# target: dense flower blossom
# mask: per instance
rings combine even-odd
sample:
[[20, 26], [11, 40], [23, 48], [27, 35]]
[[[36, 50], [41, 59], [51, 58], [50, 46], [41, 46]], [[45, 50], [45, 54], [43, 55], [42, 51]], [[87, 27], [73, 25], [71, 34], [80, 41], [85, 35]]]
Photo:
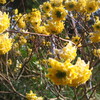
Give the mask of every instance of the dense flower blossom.
[[90, 40], [93, 42], [100, 42], [100, 32], [95, 33], [91, 34]]
[[11, 40], [8, 36], [8, 33], [0, 35], [0, 55], [4, 54], [11, 50], [12, 46], [12, 38]]
[[37, 26], [39, 27], [34, 27], [34, 31], [37, 33], [39, 33], [49, 35], [50, 34], [47, 30], [45, 26]]
[[30, 92], [31, 93], [26, 93], [26, 96], [27, 100], [43, 100], [43, 98], [41, 97], [37, 97], [36, 94], [33, 93], [31, 89]]
[[93, 26], [93, 27], [95, 31], [99, 31], [100, 33], [100, 21], [97, 21]]
[[75, 43], [76, 45], [80, 43], [80, 37], [78, 36], [73, 36], [71, 40], [71, 41]]
[[2, 4], [5, 4], [6, 2], [6, 0], [0, 0], [1, 5]]
[[42, 6], [42, 9], [46, 12], [50, 12], [52, 8], [50, 3], [48, 2], [44, 2]]
[[59, 54], [60, 58], [64, 59], [65, 60], [70, 60], [70, 61], [74, 60], [77, 55], [76, 51], [77, 53], [77, 48], [74, 46], [73, 46], [72, 42], [70, 42], [65, 46], [67, 47], [63, 47], [63, 48], [59, 50], [60, 49], [55, 49], [56, 53]]
[[86, 4], [86, 0], [78, 0], [76, 4], [76, 11], [81, 12], [87, 11], [85, 9]]
[[47, 31], [51, 34], [58, 34], [62, 32], [64, 28], [64, 23], [60, 21], [59, 22], [57, 21], [58, 22], [54, 21], [48, 21], [48, 24], [46, 25]]
[[88, 13], [90, 13], [95, 12], [98, 8], [98, 4], [95, 0], [89, 1], [91, 0], [88, 0], [86, 4], [86, 9]]
[[69, 1], [65, 3], [65, 6], [68, 11], [74, 11], [76, 7], [76, 1]]
[[64, 0], [50, 0], [51, 5], [54, 9], [54, 7], [58, 7], [62, 5], [63, 1]]
[[4, 13], [3, 14], [0, 10], [0, 33], [4, 32], [9, 26], [10, 24], [10, 19], [8, 18], [8, 14]]
[[94, 48], [93, 53], [96, 57], [100, 57], [100, 49], [95, 49]]
[[68, 81], [67, 80], [68, 76], [66, 75], [68, 74], [67, 71], [67, 67], [72, 65], [71, 64], [70, 62], [67, 62], [67, 66], [64, 66], [64, 64], [60, 62], [59, 62], [56, 60], [51, 58], [48, 60], [49, 64], [52, 68], [49, 68], [48, 71], [48, 75], [47, 73], [46, 77], [50, 78], [51, 81], [57, 85], [66, 85]]
[[80, 85], [85, 83], [90, 77], [92, 73], [90, 69], [89, 71], [89, 63], [87, 64], [83, 61], [85, 60], [81, 60], [81, 58], [78, 58], [78, 59], [75, 65], [71, 64], [68, 59], [66, 62], [62, 63], [57, 61], [57, 60], [50, 58], [48, 61], [50, 66], [52, 67], [50, 68], [48, 68], [48, 74], [45, 76], [51, 79], [50, 80], [55, 84], [58, 85], [67, 85], [76, 87]]
[[63, 7], [63, 6], [59, 7], [55, 7], [52, 12], [52, 18], [56, 21], [66, 20], [65, 19], [66, 15], [67, 15], [66, 11]]

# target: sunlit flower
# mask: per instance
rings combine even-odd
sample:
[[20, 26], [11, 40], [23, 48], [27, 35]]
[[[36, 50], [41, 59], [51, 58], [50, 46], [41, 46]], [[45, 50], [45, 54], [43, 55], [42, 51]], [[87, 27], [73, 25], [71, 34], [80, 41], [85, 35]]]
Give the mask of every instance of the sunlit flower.
[[79, 45], [77, 46], [81, 45], [80, 40], [81, 42], [81, 38], [78, 36], [73, 36], [71, 40], [73, 42], [77, 45]]
[[93, 33], [90, 38], [91, 41], [94, 42], [100, 42], [100, 32], [96, 32], [98, 33]]
[[83, 84], [88, 80], [89, 80], [92, 73], [90, 69], [89, 68], [89, 63], [86, 64], [83, 59], [82, 61], [81, 58], [78, 58], [78, 59], [75, 65], [72, 65], [69, 61], [68, 59], [66, 62], [62, 63], [57, 61], [57, 60], [50, 58], [48, 61], [48, 62], [51, 67], [52, 68], [48, 68], [48, 74], [45, 76], [48, 77], [54, 84], [59, 85], [67, 85], [71, 86], [76, 87], [82, 84]]
[[95, 1], [87, 1], [86, 5], [86, 9], [88, 13], [90, 13], [95, 12], [98, 8], [98, 3]]
[[76, 4], [76, 11], [81, 12], [82, 12], [86, 11], [85, 6], [86, 8], [86, 0], [78, 0]]
[[31, 89], [30, 92], [31, 93], [26, 93], [26, 96], [27, 100], [43, 100], [43, 98], [41, 97], [37, 97], [36, 94], [33, 93]]
[[56, 50], [59, 55], [61, 59], [66, 60], [70, 60], [70, 61], [74, 60], [77, 55], [76, 51], [77, 53], [77, 48], [74, 46], [73, 46], [72, 42], [70, 42], [65, 46], [67, 47], [63, 47], [63, 48], [59, 50], [60, 49], [56, 49]]
[[99, 31], [100, 33], [100, 21], [97, 21], [93, 26], [93, 27], [95, 31]]
[[10, 39], [8, 33], [4, 34], [1, 34], [0, 37], [0, 55], [4, 54], [10, 51], [12, 47], [12, 39]]
[[0, 0], [1, 5], [2, 4], [5, 4], [6, 2], [6, 0]]
[[4, 13], [3, 14], [0, 10], [0, 33], [4, 32], [10, 25], [10, 19], [8, 18], [8, 14]]
[[[67, 82], [68, 75], [67, 77], [68, 73], [68, 72], [66, 66], [64, 66], [64, 64], [60, 62], [59, 62], [56, 60], [51, 58], [48, 60], [49, 64], [52, 68], [48, 68], [48, 72], [50, 72], [45, 76], [49, 78], [50, 78], [51, 81], [57, 85], [66, 85], [68, 81]], [[72, 65], [71, 64], [70, 62], [69, 62], [67, 64], [68, 66], [67, 67]]]
[[68, 1], [70, 2], [66, 2], [65, 5], [66, 9], [69, 11], [74, 11], [76, 7], [76, 1]]
[[42, 9], [46, 12], [50, 12], [52, 8], [50, 3], [48, 2], [44, 2], [42, 6]]
[[54, 7], [58, 7], [62, 5], [63, 1], [64, 0], [50, 0], [51, 5], [54, 9]]
[[95, 49], [94, 48], [93, 53], [96, 57], [100, 57], [100, 49]]
[[59, 22], [57, 21], [58, 22], [52, 21], [48, 21], [48, 24], [46, 25], [47, 31], [51, 34], [58, 34], [62, 32], [64, 28], [64, 23], [60, 21]]
[[57, 21], [65, 20], [66, 14], [67, 16], [66, 10], [62, 7], [55, 7], [52, 12], [52, 18]]

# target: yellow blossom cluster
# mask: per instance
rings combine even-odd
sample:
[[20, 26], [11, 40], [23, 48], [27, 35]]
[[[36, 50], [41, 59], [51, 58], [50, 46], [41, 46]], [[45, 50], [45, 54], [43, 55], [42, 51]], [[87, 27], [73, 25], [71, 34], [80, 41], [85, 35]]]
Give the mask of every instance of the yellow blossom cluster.
[[2, 4], [5, 4], [6, 2], [6, 0], [0, 0], [1, 5]]
[[100, 57], [100, 49], [95, 49], [94, 48], [93, 53], [96, 57]]
[[3, 33], [10, 25], [10, 19], [8, 18], [8, 14], [4, 13], [3, 14], [0, 10], [0, 33]]
[[15, 9], [14, 13], [18, 15], [15, 16], [14, 18], [17, 22], [18, 27], [21, 28], [25, 28], [26, 26], [25, 19], [25, 15], [20, 14], [22, 13], [17, 14], [19, 12], [17, 11], [19, 10]]
[[45, 76], [51, 79], [50, 80], [55, 84], [58, 85], [66, 85], [73, 86], [75, 87], [85, 83], [90, 77], [92, 73], [91, 74], [91, 70], [89, 70], [89, 63], [87, 64], [82, 60], [80, 59], [82, 58], [78, 58], [78, 59], [75, 65], [72, 64], [68, 61], [70, 60], [67, 60], [63, 63], [57, 61], [57, 60], [51, 58], [48, 60], [49, 64], [52, 68], [48, 68], [48, 74]]
[[93, 0], [81, 0], [75, 1], [77, 0], [71, 0], [70, 2], [70, 0], [66, 2], [65, 5], [66, 9], [69, 11], [75, 11], [75, 10], [79, 12], [86, 12], [91, 13], [96, 11], [99, 7], [99, 1]]
[[24, 36], [20, 36], [19, 44], [21, 45], [25, 45], [23, 44], [27, 43], [27, 41]]
[[81, 42], [80, 44], [81, 40], [82, 39], [78, 36], [73, 36], [71, 40], [73, 42], [77, 45], [79, 46], [77, 47], [81, 46]]
[[66, 47], [65, 47], [60, 50], [57, 49], [56, 51], [62, 59], [63, 58], [64, 58], [64, 62], [61, 62], [56, 60], [52, 58], [50, 58], [48, 59], [48, 63], [51, 67], [52, 68], [48, 68], [48, 74], [45, 76], [51, 79], [50, 80], [55, 84], [58, 85], [67, 85], [76, 87], [80, 85], [85, 83], [90, 77], [92, 73], [90, 69], [89, 68], [89, 62], [86, 64], [84, 60], [81, 60], [81, 59], [79, 56], [76, 62], [76, 64], [72, 64], [72, 62], [70, 61], [74, 60], [77, 54], [76, 53], [77, 49], [74, 45], [73, 47], [71, 42], [69, 42]]
[[55, 7], [52, 12], [52, 16], [53, 20], [58, 21], [65, 20], [65, 18], [67, 14], [67, 13], [63, 6], [59, 7]]
[[96, 32], [98, 33], [92, 33], [90, 39], [91, 41], [95, 43], [96, 42], [100, 42], [100, 32]]
[[8, 33], [4, 34], [1, 34], [0, 37], [0, 55], [4, 54], [11, 50], [12, 46], [12, 39], [10, 39]]
[[74, 60], [77, 55], [76, 51], [77, 53], [77, 48], [74, 46], [73, 45], [71, 41], [65, 46], [67, 47], [63, 47], [63, 48], [59, 50], [60, 49], [55, 49], [56, 53], [59, 54], [60, 58], [62, 58], [64, 60], [70, 60], [70, 61]]
[[93, 26], [94, 30], [100, 32], [100, 21], [97, 21]]
[[48, 2], [44, 2], [42, 6], [42, 9], [46, 12], [50, 12], [52, 9], [51, 4]]
[[[19, 28], [26, 28], [26, 22], [27, 23], [28, 23], [27, 25], [30, 25], [34, 32], [48, 35], [53, 34], [58, 34], [63, 32], [65, 24], [64, 24], [68, 14], [68, 11], [70, 11], [84, 12], [85, 15], [86, 13], [86, 16], [88, 15], [87, 14], [87, 12], [89, 16], [85, 19], [88, 21], [90, 19], [90, 15], [91, 13], [96, 11], [99, 7], [99, 1], [91, 0], [77, 0], [79, 1], [73, 0], [51, 0], [46, 2], [45, 2], [41, 5], [39, 6], [40, 10], [39, 10], [35, 8], [33, 8], [31, 12], [27, 14], [16, 14], [19, 12], [16, 10], [14, 11], [15, 15], [15, 20], [18, 21], [18, 24]], [[17, 20], [16, 19], [17, 17]]]
[[37, 97], [36, 94], [33, 93], [31, 89], [30, 92], [31, 93], [26, 93], [26, 96], [27, 100], [43, 100], [43, 98], [41, 97]]
[[50, 3], [53, 8], [56, 7], [62, 6], [63, 2], [63, 0], [50, 0]]
[[41, 12], [37, 9], [32, 9], [32, 12], [29, 13], [26, 18], [28, 22], [29, 21], [33, 26], [33, 27], [37, 27], [40, 26], [41, 22]]
[[58, 34], [62, 32], [64, 28], [64, 23], [60, 21], [55, 21], [57, 22], [53, 21], [48, 21], [48, 24], [46, 25], [47, 31], [51, 34]]

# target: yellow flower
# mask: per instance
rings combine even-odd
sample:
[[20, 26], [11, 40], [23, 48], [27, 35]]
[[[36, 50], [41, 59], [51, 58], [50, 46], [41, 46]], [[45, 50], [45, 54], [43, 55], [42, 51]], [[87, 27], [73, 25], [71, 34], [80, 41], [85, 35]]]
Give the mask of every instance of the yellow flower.
[[85, 20], [88, 21], [90, 20], [90, 15], [92, 14], [86, 14], [86, 16]]
[[14, 0], [11, 0], [9, 1], [14, 2]]
[[52, 8], [50, 3], [48, 2], [44, 2], [42, 6], [42, 9], [46, 12], [50, 12]]
[[12, 47], [12, 39], [9, 38], [8, 33], [4, 34], [1, 34], [0, 37], [0, 55], [4, 54], [10, 51]]
[[14, 12], [14, 14], [18, 14], [18, 9], [16, 9], [12, 12]]
[[[56, 60], [51, 58], [48, 60], [49, 64], [52, 68], [49, 68], [48, 71], [49, 73], [45, 76], [51, 79], [51, 81], [57, 85], [66, 85], [67, 83], [67, 73], [68, 75], [66, 66], [64, 66], [64, 64], [60, 62], [59, 62]], [[67, 65], [71, 66], [71, 65], [68, 61]]]
[[100, 49], [95, 49], [94, 48], [93, 53], [96, 57], [100, 57]]
[[95, 1], [87, 1], [86, 5], [86, 9], [88, 13], [92, 13], [96, 11], [98, 8], [98, 3]]
[[10, 19], [9, 19], [7, 14], [6, 13], [2, 13], [0, 10], [0, 33], [4, 32], [10, 25]]
[[26, 26], [26, 25], [25, 21], [21, 20], [19, 20], [18, 23], [17, 23], [19, 28], [25, 28]]
[[67, 47], [63, 47], [63, 48], [59, 50], [60, 49], [56, 49], [58, 50], [58, 53], [61, 59], [62, 58], [64, 60], [70, 60], [70, 61], [74, 60], [77, 55], [76, 51], [77, 53], [77, 48], [74, 46], [73, 46], [72, 42], [70, 42], [65, 46]]
[[76, 1], [68, 1], [70, 2], [66, 2], [65, 5], [66, 9], [69, 11], [74, 11], [76, 7]]
[[78, 36], [73, 36], [71, 40], [73, 42], [77, 45], [79, 45], [77, 46], [81, 45], [80, 41], [80, 37]]
[[32, 9], [32, 12], [30, 13], [31, 15], [31, 17], [39, 18], [40, 20], [41, 16], [41, 12], [37, 9]]
[[51, 5], [54, 9], [54, 7], [58, 7], [62, 5], [63, 0], [50, 0]]
[[8, 59], [7, 63], [8, 65], [12, 65], [12, 60], [10, 59]]
[[19, 49], [19, 44], [18, 43], [14, 43], [13, 45], [13, 49]]
[[[91, 72], [91, 69], [89, 69], [89, 63], [86, 64], [84, 61], [84, 60], [81, 60], [81, 58], [78, 58], [78, 59], [75, 65], [73, 65], [73, 67], [70, 68], [70, 70], [73, 70], [74, 67], [74, 73], [76, 73], [76, 77], [72, 79], [72, 81], [70, 83], [68, 83], [69, 86], [75, 86], [75, 87], [85, 83], [88, 80], [90, 79], [90, 76], [91, 76], [92, 72]], [[71, 72], [73, 72], [73, 71], [70, 72], [71, 75]], [[72, 75], [71, 77], [73, 77]]]
[[93, 33], [90, 38], [91, 41], [94, 42], [100, 42], [100, 32], [96, 32], [98, 33]]
[[37, 97], [36, 94], [33, 93], [31, 89], [30, 92], [31, 93], [26, 93], [26, 96], [27, 100], [43, 100], [43, 98], [41, 97]]
[[95, 31], [99, 31], [100, 33], [100, 21], [97, 21], [93, 26], [93, 27]]
[[22, 46], [23, 45], [26, 43], [27, 43], [26, 37], [25, 39], [23, 36], [20, 36], [20, 38], [19, 42]]
[[58, 21], [65, 20], [66, 14], [67, 16], [66, 10], [62, 7], [55, 7], [52, 12], [52, 18], [56, 21]]
[[89, 71], [89, 63], [87, 64], [83, 61], [85, 60], [81, 60], [81, 58], [78, 58], [78, 59], [75, 65], [72, 65], [68, 59], [66, 62], [62, 63], [57, 61], [57, 60], [50, 58], [48, 61], [50, 66], [52, 67], [50, 68], [48, 68], [48, 74], [45, 76], [51, 79], [50, 80], [55, 84], [58, 85], [67, 85], [71, 86], [76, 87], [80, 85], [85, 83], [90, 77], [92, 73], [90, 69]]
[[31, 21], [32, 26], [35, 27], [36, 27], [40, 26], [41, 22], [41, 19], [37, 18], [33, 18]]
[[39, 27], [34, 27], [34, 31], [37, 33], [39, 33], [49, 35], [49, 31], [48, 33], [45, 26], [37, 26]]
[[52, 21], [48, 21], [48, 24], [46, 25], [47, 31], [51, 34], [58, 34], [62, 32], [64, 28], [64, 23], [60, 21], [59, 22], [57, 21], [58, 22]]
[[51, 42], [44, 40], [43, 39], [42, 44], [45, 46], [50, 46], [51, 44]]
[[0, 0], [1, 5], [2, 4], [5, 4], [6, 2], [6, 0]]
[[85, 11], [86, 1], [87, 0], [78, 0], [76, 4], [76, 11], [80, 12], [84, 12]]

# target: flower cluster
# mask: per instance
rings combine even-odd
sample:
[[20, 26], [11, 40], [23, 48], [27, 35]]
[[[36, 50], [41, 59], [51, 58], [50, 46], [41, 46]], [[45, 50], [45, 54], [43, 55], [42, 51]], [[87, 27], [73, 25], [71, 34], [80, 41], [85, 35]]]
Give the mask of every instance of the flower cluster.
[[0, 0], [1, 5], [2, 4], [5, 4], [6, 2], [6, 0]]
[[26, 96], [27, 100], [43, 100], [43, 98], [41, 97], [37, 97], [36, 94], [34, 94], [30, 89], [30, 93], [26, 93]]
[[90, 77], [92, 73], [91, 74], [91, 70], [89, 70], [89, 63], [87, 64], [82, 60], [80, 59], [82, 58], [78, 58], [78, 59], [75, 65], [72, 64], [68, 61], [70, 60], [68, 60], [63, 63], [60, 62], [54, 59], [51, 58], [48, 60], [49, 64], [52, 68], [49, 68], [48, 71], [49, 72], [46, 76], [49, 78], [50, 78], [51, 81], [57, 85], [66, 85], [73, 86], [75, 87], [85, 83]]
[[12, 46], [12, 38], [11, 40], [8, 36], [8, 33], [0, 35], [0, 55], [4, 54], [11, 50]]
[[95, 49], [94, 48], [93, 53], [96, 57], [100, 57], [100, 49]]
[[8, 14], [4, 13], [3, 14], [0, 10], [0, 33], [4, 32], [10, 25], [10, 19], [8, 18]]
[[[65, 24], [64, 25], [66, 18], [67, 20], [68, 11], [76, 11], [82, 13], [84, 13], [85, 20], [87, 20], [87, 22], [90, 18], [91, 13], [92, 13], [99, 9], [99, 1], [97, 0], [77, 0], [79, 1], [73, 0], [51, 0], [47, 2], [45, 2], [41, 5], [39, 6], [40, 10], [39, 10], [35, 8], [33, 8], [31, 12], [27, 14], [15, 14], [15, 18], [18, 18], [14, 20], [18, 21], [18, 27], [21, 28], [25, 28], [28, 26], [26, 25], [30, 25], [34, 32], [48, 35], [51, 34], [58, 34], [63, 32]], [[28, 24], [26, 24], [27, 22]]]
[[97, 21], [93, 26], [94, 30], [100, 32], [100, 21]]
[[63, 47], [63, 48], [59, 50], [60, 49], [55, 49], [56, 53], [59, 54], [60, 58], [62, 58], [64, 60], [70, 60], [70, 61], [74, 60], [77, 55], [76, 51], [77, 53], [77, 48], [74, 46], [73, 45], [71, 41], [65, 46], [67, 47]]
[[77, 51], [76, 47], [72, 47], [71, 41], [70, 43], [69, 41], [68, 45], [61, 50], [59, 51], [58, 49], [58, 54], [60, 51], [60, 57], [64, 58], [65, 60], [64, 62], [60, 62], [56, 60], [51, 58], [47, 60], [49, 61], [48, 62], [51, 67], [52, 68], [48, 68], [48, 74], [46, 75], [49, 79], [50, 78], [51, 81], [57, 85], [67, 85], [76, 87], [80, 85], [85, 83], [90, 77], [92, 73], [90, 69], [89, 68], [89, 63], [86, 64], [83, 59], [82, 61], [80, 57], [79, 57], [76, 62], [76, 64], [72, 64], [71, 61], [74, 60], [77, 54], [76, 53], [76, 49]]
[[91, 13], [96, 11], [99, 7], [99, 2], [95, 0], [77, 0], [79, 1], [74, 0], [70, 1], [70, 0], [66, 2], [65, 5], [66, 9], [70, 11], [75, 11], [75, 10], [79, 12], [84, 12]]
[[93, 33], [90, 38], [91, 41], [95, 43], [96, 42], [100, 42], [100, 32], [96, 32], [98, 33]]

